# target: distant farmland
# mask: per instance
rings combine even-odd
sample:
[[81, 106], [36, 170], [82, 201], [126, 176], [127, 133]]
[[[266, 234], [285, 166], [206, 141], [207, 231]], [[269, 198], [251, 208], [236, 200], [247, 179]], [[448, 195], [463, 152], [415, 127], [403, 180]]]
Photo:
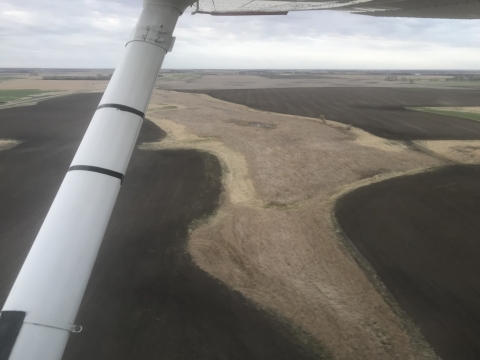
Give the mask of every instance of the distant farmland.
[[472, 90], [461, 90], [406, 88], [285, 88], [283, 89], [249, 89], [227, 90], [193, 90], [189, 92], [206, 94], [219, 99], [245, 105], [256, 109], [286, 114], [318, 118], [323, 116], [327, 119], [358, 127], [375, 135], [394, 140], [480, 140], [480, 123], [474, 120], [459, 118], [454, 119], [433, 113], [416, 111], [407, 109], [409, 107], [471, 107], [480, 106], [480, 92]]
[[56, 76], [43, 76], [42, 79], [45, 80], [110, 80], [112, 76], [113, 75], [109, 75], [85, 76], [58, 76], [54, 75]]

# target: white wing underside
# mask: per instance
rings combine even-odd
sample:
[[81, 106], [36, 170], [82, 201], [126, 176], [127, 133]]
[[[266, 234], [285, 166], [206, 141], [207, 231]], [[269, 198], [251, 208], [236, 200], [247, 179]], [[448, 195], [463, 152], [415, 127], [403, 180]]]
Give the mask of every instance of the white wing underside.
[[217, 15], [252, 15], [285, 14], [291, 11], [318, 10], [331, 10], [344, 11], [374, 16], [391, 17], [443, 18], [450, 19], [480, 19], [480, 0], [320, 0], [300, 1], [258, 0], [199, 0], [196, 4], [196, 12]]

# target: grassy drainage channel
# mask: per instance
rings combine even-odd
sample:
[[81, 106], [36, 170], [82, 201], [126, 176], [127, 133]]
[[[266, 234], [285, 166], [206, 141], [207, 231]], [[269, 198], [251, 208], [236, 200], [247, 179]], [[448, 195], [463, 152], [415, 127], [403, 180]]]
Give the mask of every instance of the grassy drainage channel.
[[463, 118], [480, 121], [480, 108], [455, 108], [455, 110], [444, 108], [440, 108], [418, 107], [407, 107], [406, 109], [443, 115], [447, 116]]

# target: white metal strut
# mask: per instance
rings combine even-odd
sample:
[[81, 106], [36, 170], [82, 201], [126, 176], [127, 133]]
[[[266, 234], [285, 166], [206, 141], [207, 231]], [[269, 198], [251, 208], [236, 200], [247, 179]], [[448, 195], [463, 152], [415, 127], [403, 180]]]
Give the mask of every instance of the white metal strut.
[[123, 179], [164, 57], [173, 45], [173, 31], [179, 16], [191, 2], [187, 0], [146, 0], [135, 30], [124, 51], [123, 57], [110, 82], [44, 222], [2, 310], [5, 319], [16, 314], [24, 314], [23, 323], [20, 316], [20, 328], [8, 360], [57, 360], [61, 358], [70, 333], [80, 330], [73, 324]]

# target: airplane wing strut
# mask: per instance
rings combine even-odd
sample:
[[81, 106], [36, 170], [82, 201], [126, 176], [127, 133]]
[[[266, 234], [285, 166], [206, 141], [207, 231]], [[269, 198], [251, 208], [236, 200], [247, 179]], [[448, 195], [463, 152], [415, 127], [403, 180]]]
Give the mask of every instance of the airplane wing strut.
[[162, 63], [174, 40], [172, 34], [179, 16], [190, 3], [186, 0], [157, 0], [146, 2], [132, 37], [125, 47], [123, 56], [104, 94], [78, 150], [2, 310], [0, 321], [0, 338], [9, 340], [11, 346], [4, 346], [0, 352], [0, 360], [56, 360], [61, 358], [70, 333], [81, 330], [73, 324], [119, 191]]

